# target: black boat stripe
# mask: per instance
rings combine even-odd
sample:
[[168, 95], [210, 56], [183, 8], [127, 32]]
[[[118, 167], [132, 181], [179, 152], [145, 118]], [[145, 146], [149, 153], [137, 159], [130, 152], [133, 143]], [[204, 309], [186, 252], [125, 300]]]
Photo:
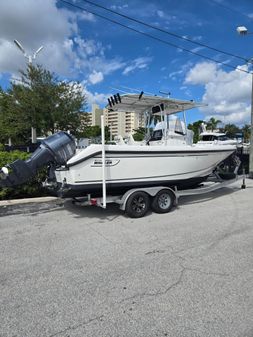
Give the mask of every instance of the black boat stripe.
[[[157, 183], [157, 181], [135, 182], [126, 183], [122, 182], [114, 183], [108, 183], [107, 188], [108, 195], [123, 195], [127, 191], [132, 188], [136, 188], [140, 189], [149, 187], [166, 186], [172, 188], [176, 186], [180, 189], [182, 188], [186, 188], [193, 185], [198, 184], [206, 180], [207, 176], [203, 177], [200, 177], [181, 180], [162, 181], [162, 180]], [[97, 197], [101, 197], [102, 193], [102, 184], [89, 184], [85, 185], [69, 184], [64, 185], [64, 187], [58, 184], [58, 188], [57, 195], [65, 198], [68, 197], [82, 197], [85, 195], [89, 194]]]

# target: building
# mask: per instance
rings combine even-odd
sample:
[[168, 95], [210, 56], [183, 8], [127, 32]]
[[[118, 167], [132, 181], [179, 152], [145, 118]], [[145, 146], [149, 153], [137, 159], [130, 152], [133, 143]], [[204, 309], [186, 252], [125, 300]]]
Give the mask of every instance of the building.
[[94, 126], [96, 125], [101, 126], [101, 116], [103, 113], [103, 109], [99, 108], [99, 106], [95, 104], [92, 104], [92, 111], [90, 112], [83, 112], [81, 115], [81, 125], [86, 126]]
[[125, 137], [130, 134], [134, 134], [134, 130], [145, 126], [144, 115], [140, 115], [133, 112], [117, 112], [111, 111], [106, 108], [102, 109], [96, 104], [92, 104], [92, 111], [88, 113], [84, 113], [82, 117], [82, 125], [91, 126], [101, 126], [101, 115], [104, 115], [105, 126], [108, 126], [113, 137], [119, 135]]
[[83, 126], [91, 126], [92, 124], [92, 114], [88, 112], [83, 112], [81, 115], [81, 129], [82, 127]]
[[94, 126], [96, 125], [101, 126], [101, 116], [103, 113], [103, 109], [99, 108], [100, 107], [96, 104], [92, 104], [92, 113], [91, 111], [92, 118], [92, 122], [91, 120], [92, 124], [90, 125]]
[[122, 135], [120, 136], [124, 137], [135, 132], [134, 130], [138, 129], [139, 127], [143, 127], [145, 126], [144, 115], [140, 115], [133, 112], [119, 112], [111, 111], [107, 109], [104, 109], [105, 123], [106, 126], [108, 126], [113, 136]]

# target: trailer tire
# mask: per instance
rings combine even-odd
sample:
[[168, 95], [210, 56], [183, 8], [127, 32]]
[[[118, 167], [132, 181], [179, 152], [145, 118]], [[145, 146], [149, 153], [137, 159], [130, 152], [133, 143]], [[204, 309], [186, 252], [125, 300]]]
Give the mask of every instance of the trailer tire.
[[126, 203], [125, 212], [126, 210], [127, 215], [131, 217], [132, 218], [139, 218], [144, 216], [147, 212], [149, 208], [150, 204], [150, 199], [148, 194], [144, 192], [140, 191], [136, 191], [130, 195]]
[[165, 189], [163, 189], [158, 192], [153, 199], [151, 204], [152, 210], [156, 212], [157, 213], [168, 213], [172, 208], [174, 204], [175, 200], [175, 195], [172, 191]]

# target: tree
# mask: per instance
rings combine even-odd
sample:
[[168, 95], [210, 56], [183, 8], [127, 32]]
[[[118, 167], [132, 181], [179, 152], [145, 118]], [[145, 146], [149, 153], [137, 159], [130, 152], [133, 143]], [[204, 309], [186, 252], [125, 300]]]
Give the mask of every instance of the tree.
[[80, 136], [84, 138], [93, 138], [101, 136], [101, 130], [100, 126], [90, 126], [86, 125], [88, 126], [84, 126], [84, 128], [82, 132], [80, 132]]
[[0, 89], [0, 143], [6, 143], [10, 137], [13, 143], [20, 141], [24, 142], [30, 134], [30, 130], [28, 127], [27, 113], [26, 115], [19, 103], [12, 94], [13, 93], [9, 90], [5, 92]]
[[[95, 140], [101, 137], [101, 127], [97, 125], [93, 126], [87, 125], [83, 125], [83, 130], [78, 133], [79, 137], [84, 138], [88, 138], [92, 140]], [[105, 126], [105, 140], [108, 141], [110, 140], [110, 130], [108, 126]]]
[[144, 127], [138, 127], [140, 128], [133, 130], [136, 132], [133, 135], [134, 140], [137, 141], [142, 141], [144, 139], [145, 135], [146, 132]]
[[249, 142], [250, 138], [251, 128], [251, 126], [247, 124], [245, 124], [242, 128], [242, 130], [241, 128], [243, 134], [244, 142]]
[[188, 129], [192, 130], [194, 133], [193, 142], [196, 143], [199, 139], [200, 127], [203, 122], [203, 120], [199, 120], [193, 123], [188, 125]]
[[[84, 108], [86, 101], [80, 83], [72, 82], [59, 81], [57, 77], [52, 73], [44, 69], [40, 66], [35, 66], [29, 65], [26, 71], [21, 71], [21, 82], [17, 84], [13, 82], [7, 93], [1, 94], [0, 105], [0, 109], [1, 113], [0, 118], [0, 134], [2, 131], [2, 123], [4, 126], [9, 119], [10, 126], [14, 133], [9, 135], [20, 140], [20, 130], [25, 135], [29, 134], [31, 126], [35, 127], [39, 133], [46, 135], [61, 130], [68, 130], [75, 135], [80, 125], [80, 116], [81, 112]], [[6, 113], [6, 118], [4, 116]]]
[[226, 124], [224, 127], [224, 131], [227, 135], [227, 136], [231, 138], [235, 138], [236, 136], [236, 132], [237, 134], [240, 130], [239, 127], [235, 126], [237, 125], [231, 124]]
[[212, 130], [210, 131], [214, 131], [217, 127], [218, 124], [222, 122], [219, 120], [217, 120], [213, 117], [211, 117], [207, 123], [207, 129]]

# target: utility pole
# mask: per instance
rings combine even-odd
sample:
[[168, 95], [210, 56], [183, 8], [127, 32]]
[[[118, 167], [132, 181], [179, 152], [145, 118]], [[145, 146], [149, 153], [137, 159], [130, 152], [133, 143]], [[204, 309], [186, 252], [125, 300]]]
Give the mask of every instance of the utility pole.
[[[249, 164], [249, 178], [253, 179], [253, 70], [251, 74], [252, 78], [252, 82], [251, 97], [251, 121], [250, 144]], [[251, 60], [251, 64], [253, 68], [253, 66], [252, 59]]]
[[[28, 65], [32, 65], [33, 60], [35, 60], [38, 54], [43, 48], [43, 46], [39, 47], [37, 51], [35, 51], [32, 55], [28, 55], [23, 47], [19, 41], [15, 40], [14, 41], [14, 42], [18, 49], [22, 52], [24, 56], [28, 61]], [[36, 143], [37, 142], [37, 138], [35, 125], [33, 125], [31, 127], [31, 141], [32, 143]], [[34, 124], [35, 121], [33, 119], [32, 124]]]
[[[249, 158], [249, 178], [253, 179], [253, 69], [251, 69], [251, 82], [252, 80], [251, 87], [251, 118], [250, 139]], [[253, 34], [252, 32], [248, 32], [248, 29], [244, 26], [240, 26], [236, 28], [239, 35], [245, 36], [251, 34]], [[252, 68], [253, 68], [253, 59], [251, 59], [247, 62], [250, 63]]]

